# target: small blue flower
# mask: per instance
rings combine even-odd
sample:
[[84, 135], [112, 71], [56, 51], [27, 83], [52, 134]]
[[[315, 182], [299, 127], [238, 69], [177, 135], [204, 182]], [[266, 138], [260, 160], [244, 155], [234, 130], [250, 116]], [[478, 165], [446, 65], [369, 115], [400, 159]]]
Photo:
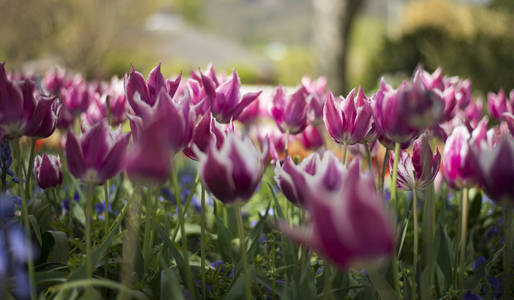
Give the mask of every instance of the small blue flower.
[[[105, 204], [104, 202], [100, 202], [95, 204], [95, 212], [100, 220], [104, 220], [105, 218]], [[112, 212], [112, 207], [110, 203], [108, 205], [108, 212]]]
[[31, 255], [32, 257], [32, 253], [31, 248], [29, 243], [27, 243], [24, 232], [20, 226], [14, 225], [9, 228], [8, 235], [9, 244], [13, 255], [15, 259], [19, 262], [26, 262]]
[[476, 260], [473, 265], [473, 271], [477, 271], [475, 270], [478, 269], [481, 265], [485, 263], [486, 260], [484, 256], [479, 256]]
[[502, 295], [502, 291], [501, 282], [498, 278], [494, 277], [489, 277], [488, 281], [489, 285], [493, 292], [496, 298], [500, 298]]
[[466, 292], [463, 296], [463, 300], [482, 300], [482, 297], [478, 295], [470, 293], [471, 292]]

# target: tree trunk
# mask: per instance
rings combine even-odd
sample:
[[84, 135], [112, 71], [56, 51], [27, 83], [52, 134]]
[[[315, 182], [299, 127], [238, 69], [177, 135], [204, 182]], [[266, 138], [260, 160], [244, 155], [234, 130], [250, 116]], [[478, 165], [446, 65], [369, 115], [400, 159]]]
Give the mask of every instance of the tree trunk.
[[353, 23], [360, 9], [367, 0], [312, 0], [315, 9], [314, 32], [313, 39], [319, 73], [327, 77], [329, 85], [335, 93], [339, 94], [346, 93], [348, 89], [346, 77], [347, 71], [347, 64], [348, 44]]

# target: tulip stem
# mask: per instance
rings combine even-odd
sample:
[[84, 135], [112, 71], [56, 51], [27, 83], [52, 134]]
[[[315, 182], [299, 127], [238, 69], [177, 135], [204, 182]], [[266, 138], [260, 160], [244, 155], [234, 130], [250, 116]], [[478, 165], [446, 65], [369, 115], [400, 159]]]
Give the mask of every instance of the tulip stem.
[[36, 139], [32, 138], [34, 139], [31, 139], [31, 146], [30, 150], [29, 163], [27, 169], [26, 175], [27, 177], [26, 182], [25, 195], [26, 199], [30, 199], [31, 197], [31, 190], [32, 192], [31, 183], [31, 179], [33, 171], [33, 165], [35, 153], [35, 149]]
[[[28, 209], [27, 200], [23, 192], [22, 187], [23, 183], [22, 176], [22, 166], [23, 168], [22, 154], [19, 145], [19, 139], [12, 140], [12, 145], [13, 151], [17, 160], [16, 169], [16, 174], [18, 178], [18, 191], [21, 198], [22, 208], [22, 216], [23, 222], [25, 229], [25, 233], [27, 241], [31, 244], [31, 233], [28, 214]], [[35, 272], [33, 259], [31, 250], [27, 258], [27, 262], [29, 275], [30, 297], [31, 300], [36, 300], [36, 293], [34, 275]]]
[[417, 273], [418, 251], [418, 215], [417, 202], [416, 189], [412, 189], [413, 197], [413, 233], [414, 242], [413, 257], [413, 278], [412, 282], [413, 298], [414, 300], [417, 299]]
[[325, 267], [324, 285], [323, 292], [323, 300], [327, 300], [328, 298], [331, 282], [330, 266], [327, 264]]
[[184, 215], [182, 212], [182, 208], [180, 188], [178, 182], [178, 171], [176, 168], [172, 173], [172, 178], [174, 190], [175, 197], [177, 205], [179, 221], [179, 225], [181, 236], [182, 245], [181, 246], [185, 263], [185, 273], [186, 281], [188, 288], [193, 296], [193, 299], [196, 299], [196, 290], [194, 287], [193, 282], [192, 275], [189, 262], [189, 256], [187, 246], [187, 238], [184, 225]]
[[382, 170], [380, 180], [380, 193], [383, 193], [383, 191], [385, 183], [385, 175], [386, 169], [390, 154], [390, 150], [386, 149], [382, 166]]
[[347, 143], [343, 143], [342, 148], [343, 148], [342, 153], [342, 165], [343, 163], [346, 167], [347, 165], [347, 155], [348, 145]]
[[153, 220], [155, 219], [155, 211], [154, 202], [152, 198], [152, 193], [151, 188], [152, 187], [148, 186], [148, 190], [145, 197], [145, 202], [146, 206], [144, 226], [143, 249], [143, 253], [144, 269], [145, 271], [149, 269], [149, 262], [151, 259], [152, 248], [152, 244], [151, 236], [154, 229], [154, 224]]
[[372, 161], [371, 152], [369, 143], [367, 143], [365, 144], [367, 157], [368, 162], [368, 166], [370, 173], [371, 175], [373, 171], [373, 166]]
[[[400, 148], [400, 144], [396, 141], [395, 146], [394, 154], [393, 175], [391, 185], [391, 205], [395, 211], [396, 215], [398, 215], [397, 193], [397, 173], [398, 163]], [[399, 274], [399, 263], [398, 252], [394, 251], [392, 264], [393, 270], [393, 274], [394, 288], [397, 294], [397, 298], [399, 299], [403, 298], [401, 296]], [[384, 161], [384, 165], [387, 163]]]
[[504, 236], [504, 244], [503, 261], [504, 275], [503, 294], [506, 300], [512, 299], [512, 287], [513, 285], [512, 280], [513, 276], [512, 271], [512, 256], [513, 238], [514, 234], [512, 231], [512, 213], [513, 207], [511, 203], [506, 199], [503, 209]]
[[[130, 289], [132, 284], [132, 276], [134, 260], [136, 253], [139, 224], [139, 218], [141, 207], [142, 188], [136, 183], [132, 195], [129, 199], [128, 206], [128, 216], [126, 222], [127, 231], [123, 246], [123, 261], [121, 277], [122, 275], [122, 284], [128, 289]], [[124, 300], [129, 296], [123, 291], [118, 295], [118, 299]]]
[[284, 160], [285, 159], [289, 156], [289, 132], [287, 129], [286, 133], [285, 148], [285, 156]]
[[246, 244], [245, 241], [243, 224], [242, 217], [242, 209], [241, 211], [242, 204], [237, 204], [237, 221], [238, 231], [240, 243], [240, 250], [242, 258], [243, 268], [245, 283], [245, 299], [250, 300], [251, 298], [251, 283], [249, 275], [248, 264]]
[[91, 222], [93, 206], [93, 197], [94, 185], [90, 183], [87, 188], [86, 211], [86, 260], [87, 276], [90, 280], [93, 276], [92, 256], [91, 243]]
[[[105, 225], [104, 223], [105, 229], [104, 227], [105, 235], [107, 236], [109, 232], [109, 184], [108, 180], [107, 180], [104, 186], [104, 198], [105, 196], [104, 203], [104, 211], [105, 215], [104, 219]], [[104, 265], [104, 278], [107, 278], [108, 274], [108, 257], [106, 254]]]
[[205, 271], [206, 251], [206, 217], [205, 194], [205, 189], [203, 185], [201, 185], [201, 270], [202, 292], [202, 299], [206, 300], [206, 276]]
[[461, 211], [462, 215], [461, 220], [460, 248], [459, 255], [459, 289], [463, 289], [464, 285], [465, 265], [466, 240], [467, 230], [468, 193], [468, 189], [466, 187], [462, 192], [462, 204]]

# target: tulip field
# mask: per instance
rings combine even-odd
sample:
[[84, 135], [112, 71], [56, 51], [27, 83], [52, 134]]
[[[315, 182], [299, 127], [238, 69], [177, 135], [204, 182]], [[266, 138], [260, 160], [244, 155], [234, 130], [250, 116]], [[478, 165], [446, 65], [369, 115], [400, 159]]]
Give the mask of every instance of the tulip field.
[[126, 76], [108, 81], [89, 80], [68, 70], [56, 68], [44, 74], [31, 74], [9, 69], [8, 63], [0, 63], [0, 299], [473, 299], [514, 299], [513, 245], [514, 171], [514, 91], [475, 91], [470, 80], [444, 74], [440, 68], [431, 73], [419, 67], [410, 78], [395, 86], [382, 79], [376, 90], [364, 91], [360, 86], [341, 96], [331, 93], [323, 76], [315, 80], [306, 77], [295, 87], [263, 87], [242, 85], [236, 69], [230, 74], [217, 73], [212, 66], [165, 79], [158, 64], [147, 76], [128, 66]]

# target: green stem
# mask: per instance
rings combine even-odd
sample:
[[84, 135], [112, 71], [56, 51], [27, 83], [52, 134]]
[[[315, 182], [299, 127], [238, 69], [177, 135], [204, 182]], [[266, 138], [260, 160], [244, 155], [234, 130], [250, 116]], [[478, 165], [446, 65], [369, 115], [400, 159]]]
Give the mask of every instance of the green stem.
[[91, 241], [91, 223], [92, 219], [93, 201], [93, 196], [94, 186], [91, 182], [86, 189], [88, 189], [87, 193], [86, 206], [86, 260], [87, 274], [87, 278], [91, 279], [93, 276], [92, 256]]
[[194, 287], [193, 282], [192, 275], [189, 262], [189, 255], [187, 247], [187, 237], [185, 231], [184, 222], [184, 215], [182, 212], [182, 208], [180, 188], [178, 182], [178, 171], [174, 170], [172, 173], [172, 178], [177, 206], [179, 218], [179, 225], [181, 234], [182, 248], [183, 255], [185, 263], [186, 281], [188, 288], [193, 296], [193, 299], [197, 299], [196, 294], [196, 290]]
[[342, 158], [342, 162], [346, 167], [347, 165], [347, 158], [348, 144], [346, 143], [343, 144]]
[[285, 149], [285, 155], [284, 159], [288, 159], [287, 158], [289, 155], [289, 135], [290, 135], [289, 131], [286, 131]]
[[25, 195], [26, 199], [30, 199], [32, 194], [31, 191], [32, 191], [31, 184], [31, 179], [33, 171], [33, 164], [35, 153], [35, 149], [36, 139], [32, 138], [34, 139], [31, 139], [31, 146], [30, 150], [29, 163], [27, 169], [26, 175], [27, 179], [26, 180]]
[[418, 216], [417, 201], [416, 190], [414, 189], [412, 190], [413, 196], [413, 232], [414, 238], [413, 261], [413, 278], [412, 282], [413, 298], [414, 300], [417, 299], [417, 273], [418, 251]]
[[[397, 193], [397, 172], [399, 155], [400, 149], [400, 143], [395, 143], [393, 171], [393, 175], [391, 185], [391, 205], [395, 210], [396, 215], [398, 215]], [[398, 252], [394, 251], [392, 263], [393, 265], [393, 278], [394, 288], [396, 292], [398, 300], [402, 298], [401, 295], [399, 273], [399, 263]], [[384, 161], [384, 165], [387, 163]]]
[[328, 298], [331, 282], [330, 266], [327, 264], [325, 267], [324, 287], [323, 290], [323, 300], [327, 300]]
[[202, 299], [206, 300], [206, 276], [205, 272], [206, 250], [206, 217], [205, 194], [205, 189], [203, 185], [201, 187], [201, 270], [202, 292]]
[[387, 166], [389, 160], [390, 152], [387, 148], [385, 151], [384, 158], [382, 166], [382, 170], [380, 178], [380, 184], [379, 189], [380, 193], [383, 193], [384, 186], [385, 180], [385, 174]]
[[434, 273], [435, 269], [433, 250], [433, 246], [435, 221], [435, 214], [434, 191], [434, 185], [432, 182], [425, 191], [422, 223], [423, 233], [422, 231], [424, 245], [426, 245], [423, 250], [424, 257], [428, 270], [428, 281], [427, 286], [421, 286], [422, 293], [425, 289], [427, 295], [432, 296], [433, 286]]
[[[107, 180], [104, 186], [104, 215], [105, 213], [104, 220], [104, 234], [107, 236], [109, 232], [109, 181]], [[104, 264], [104, 278], [108, 278], [108, 256], [106, 253]], [[109, 292], [107, 289], [107, 293]]]
[[153, 220], [155, 219], [155, 210], [151, 187], [149, 185], [144, 201], [146, 204], [145, 221], [143, 245], [143, 253], [144, 269], [145, 271], [149, 269], [149, 262], [151, 259], [153, 242], [151, 240], [151, 236], [154, 229], [154, 224]]
[[[16, 172], [19, 181], [18, 186], [18, 192], [21, 197], [22, 207], [22, 216], [23, 222], [25, 229], [25, 233], [27, 241], [31, 241], [31, 233], [28, 214], [28, 209], [27, 200], [23, 191], [22, 166], [23, 166], [22, 155], [19, 145], [19, 139], [12, 140], [12, 145], [13, 151], [17, 160], [16, 168]], [[27, 262], [29, 274], [30, 296], [31, 300], [36, 300], [36, 290], [34, 277], [35, 271], [33, 259], [31, 254], [27, 257]]]
[[371, 153], [369, 142], [365, 144], [366, 150], [367, 159], [368, 163], [368, 167], [371, 174], [373, 171], [373, 167]]
[[240, 250], [242, 258], [244, 275], [245, 283], [245, 296], [247, 300], [251, 300], [251, 283], [249, 275], [248, 264], [246, 244], [245, 241], [243, 224], [242, 217], [242, 212], [241, 210], [242, 204], [237, 204], [237, 210], [236, 215], [240, 245]]
[[[126, 221], [127, 233], [123, 245], [123, 261], [121, 277], [122, 277], [122, 284], [128, 289], [130, 289], [132, 284], [132, 274], [137, 245], [137, 238], [139, 226], [139, 218], [141, 206], [140, 200], [143, 192], [141, 187], [136, 183], [132, 196], [129, 199], [129, 203], [127, 204], [128, 210], [128, 217]], [[128, 297], [127, 293], [122, 291], [118, 296], [118, 299], [124, 300]], [[116, 223], [116, 220], [113, 225], [113, 227]]]
[[513, 225], [512, 220], [512, 213], [513, 207], [507, 199], [503, 208], [504, 237], [504, 242], [503, 261], [504, 275], [503, 294], [506, 300], [512, 299], [513, 276], [512, 271], [512, 258], [513, 238], [514, 234], [512, 230]]
[[465, 188], [462, 192], [462, 204], [461, 211], [462, 215], [461, 220], [461, 231], [460, 240], [459, 263], [459, 289], [463, 290], [464, 286], [465, 266], [465, 258], [467, 234], [467, 226], [468, 204], [468, 189]]

